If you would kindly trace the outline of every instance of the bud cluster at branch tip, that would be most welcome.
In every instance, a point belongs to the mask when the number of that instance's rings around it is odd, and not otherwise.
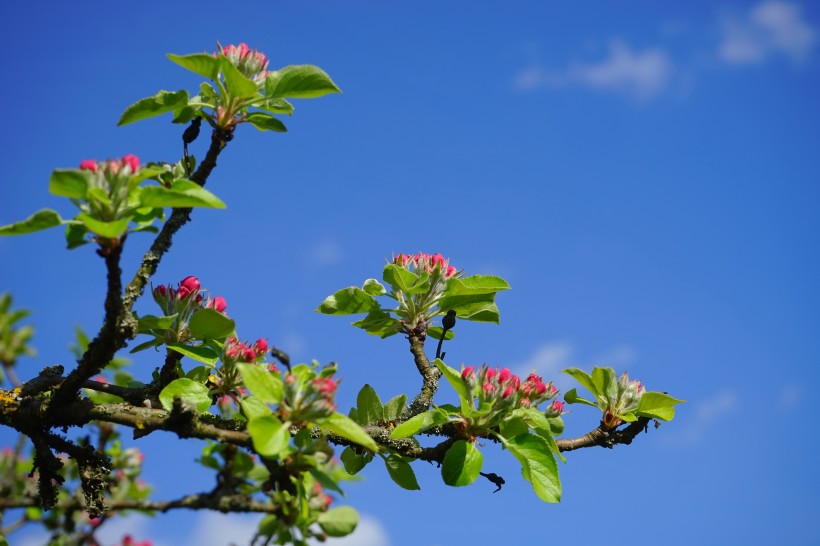
[[[461,376],[469,392],[478,397],[479,404],[488,403],[496,410],[535,407],[541,403],[552,399],[559,393],[552,382],[545,383],[540,376],[533,372],[523,381],[507,368],[497,369],[483,365],[478,371],[472,366],[467,366],[462,369]],[[549,415],[555,404],[547,410],[548,417],[560,415],[563,406],[558,407],[558,415]]]
[[[420,252],[414,255],[404,254],[401,253],[393,257],[393,263],[407,269],[413,269],[418,272],[425,271],[431,275],[436,271],[444,272],[444,277],[449,278],[457,273],[457,269],[453,266],[449,264],[449,260],[445,258],[442,254],[438,253],[432,255]]]
[[[227,46],[221,46],[220,53],[227,59],[244,75],[258,84],[263,83],[268,72],[266,71],[269,62],[265,54],[255,49],[251,50],[246,43],[241,43],[237,46],[232,44]]]

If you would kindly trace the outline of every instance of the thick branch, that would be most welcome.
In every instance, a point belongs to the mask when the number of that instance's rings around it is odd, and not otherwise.
[[[561,452],[573,451],[577,449],[597,446],[611,448],[618,444],[629,445],[639,433],[646,430],[651,419],[644,417],[639,417],[638,420],[630,424],[626,428],[619,430],[607,430],[602,425],[586,434],[579,437],[568,439],[557,439],[556,441]]]
[[[275,513],[280,509],[279,505],[255,501],[249,496],[240,494],[226,495],[216,495],[209,493],[199,493],[185,496],[179,499],[167,501],[136,500],[130,499],[108,500],[106,504],[106,512],[112,512],[122,510],[167,511],[175,509],[185,509],[198,510],[202,509],[215,510],[225,513],[232,512],[244,512]],[[24,498],[0,498],[0,510],[33,506],[41,506],[38,498],[26,497]],[[56,508],[60,510],[86,510],[85,506],[77,498],[71,498],[57,503]]]
[[[410,344],[410,350],[413,355],[415,364],[423,380],[421,391],[419,393],[410,404],[401,417],[404,420],[428,410],[439,385],[439,380],[441,373],[436,367],[430,365],[429,361],[424,351],[424,344],[426,337],[426,325],[420,325],[408,333],[408,340]]]

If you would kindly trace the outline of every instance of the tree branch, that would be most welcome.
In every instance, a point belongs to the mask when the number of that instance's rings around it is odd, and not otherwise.
[[[223,495],[215,495],[211,493],[200,493],[188,495],[179,499],[167,501],[135,500],[131,499],[109,500],[106,505],[106,513],[122,510],[134,510],[166,512],[175,509],[186,509],[197,510],[204,509],[220,511],[224,513],[237,512],[275,513],[280,509],[279,505],[255,501],[249,496],[241,494]],[[15,499],[9,498],[0,498],[0,510],[36,506],[40,506],[40,499],[29,497]],[[56,504],[55,508],[59,510],[86,510],[85,506],[77,498],[70,498]]]
[[[430,365],[429,361],[424,351],[424,344],[426,337],[426,324],[422,324],[407,332],[410,345],[410,351],[413,355],[415,364],[422,378],[423,382],[421,390],[402,414],[401,419],[404,420],[428,410],[439,385],[439,379],[442,373],[435,367]]]

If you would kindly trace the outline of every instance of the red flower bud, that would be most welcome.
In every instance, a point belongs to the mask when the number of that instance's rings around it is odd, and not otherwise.
[[[184,287],[190,292],[197,292],[200,290],[201,284],[197,277],[193,276],[188,276],[180,282],[180,288]]]
[[[177,292],[177,296],[179,300],[183,299],[191,293],[191,292],[187,287],[181,286]]]
[[[448,265],[446,270],[445,277],[445,278],[449,278],[453,276],[457,271],[456,267],[451,265]]]
[[[127,154],[122,159],[123,164],[129,166],[131,170],[131,174],[136,173],[139,169],[139,160],[136,156],[132,154]]]
[[[257,352],[262,353],[266,353],[268,349],[268,345],[266,339],[264,338],[260,338],[254,343],[254,347]]]
[[[474,367],[472,366],[466,366],[462,372],[461,376],[464,381],[468,381],[468,377],[472,375],[474,371]]]
[[[492,380],[495,375],[496,375],[497,371],[497,370],[489,368],[488,368],[485,376],[488,381]]]
[[[97,162],[93,160],[83,160],[80,164],[80,169],[83,170],[88,170],[94,172],[98,171],[97,170]]]
[[[502,398],[507,399],[505,398],[509,398],[516,389],[514,389],[512,385],[511,385],[506,388],[502,394]]]
[[[507,368],[503,368],[499,373],[499,375],[498,380],[500,384],[502,384],[508,381],[512,376],[512,375],[511,371]]]
[[[491,383],[485,383],[482,387],[485,398],[488,398],[493,395],[496,389],[496,387]]]
[[[547,385],[542,382],[538,382],[535,386],[536,391],[539,396],[544,394],[547,390],[548,389]]]
[[[226,300],[220,296],[215,298],[206,305],[206,307],[211,308],[221,313],[223,313],[227,306]]]
[[[253,349],[247,347],[246,346],[243,352],[243,357],[244,361],[249,362],[251,362],[255,360],[257,356]]]

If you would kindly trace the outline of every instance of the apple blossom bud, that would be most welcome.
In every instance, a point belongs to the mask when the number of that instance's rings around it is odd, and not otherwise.
[[[97,162],[93,160],[83,160],[80,164],[80,170],[88,170],[94,172],[98,171],[97,170]]]
[[[221,313],[223,313],[227,306],[226,299],[220,296],[215,298],[206,305],[206,307],[211,308]]]
[[[463,369],[463,370],[461,375],[463,380],[466,382],[469,376],[473,375],[474,371],[474,367],[472,366],[468,366]]]
[[[512,377],[512,373],[511,372],[508,368],[503,368],[499,373],[498,380],[499,384],[501,384],[505,383]]]
[[[550,418],[558,417],[562,414],[564,407],[564,403],[558,400],[554,400],[547,410],[545,412],[545,417]]]
[[[266,353],[268,349],[268,345],[266,339],[264,338],[260,338],[254,343],[254,347],[256,351],[262,354]]]
[[[445,278],[449,278],[456,274],[457,270],[455,266],[449,265],[448,265],[446,270],[445,277]]]
[[[483,394],[484,392],[484,397],[487,398],[491,397],[495,392],[496,388],[492,383],[486,383],[482,386]]]
[[[256,358],[257,356],[253,349],[249,348],[250,347],[245,347],[243,351],[243,357],[244,361],[249,362],[253,362]]]
[[[512,385],[511,385],[506,388],[502,394],[502,398],[505,399],[509,398],[515,391],[517,389],[514,389]]]
[[[132,174],[136,173],[139,169],[139,160],[136,156],[132,154],[127,154],[122,159],[123,165],[129,166]]]
[[[180,288],[184,287],[190,292],[197,292],[200,290],[201,284],[197,277],[193,276],[188,276],[180,282]]]

